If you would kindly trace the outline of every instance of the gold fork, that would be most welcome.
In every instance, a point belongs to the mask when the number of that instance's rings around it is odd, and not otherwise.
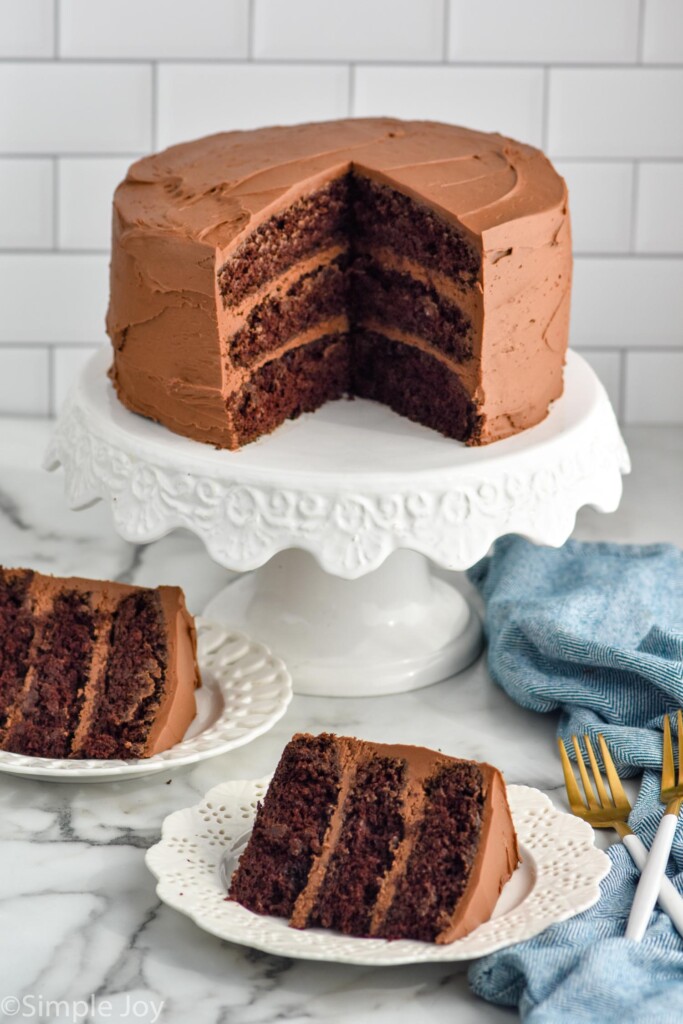
[[[595,789],[592,785],[577,736],[571,736],[585,798],[581,794],[563,740],[558,740],[567,795],[572,812],[596,828],[612,828],[617,832],[635,864],[642,872],[648,859],[648,850],[640,839],[629,826],[627,821],[631,808],[630,803],[621,783],[604,737],[599,733],[598,740],[610,791],[605,786],[589,736],[584,736],[584,742]],[[668,878],[663,876],[657,899],[659,903],[671,919],[678,932],[683,936],[683,899]]]
[[[677,716],[679,755],[678,773],[676,777],[670,724],[668,714],[664,718],[664,728],[662,762],[662,774],[660,796],[661,802],[667,805],[659,825],[636,891],[626,931],[626,937],[637,940],[642,938],[653,909],[670,854],[683,798],[683,715],[680,709]]]

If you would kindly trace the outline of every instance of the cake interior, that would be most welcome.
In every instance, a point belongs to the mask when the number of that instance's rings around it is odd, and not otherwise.
[[[218,285],[224,309],[224,378],[228,385],[227,411],[234,437],[232,447],[238,447],[272,430],[285,420],[315,409],[328,400],[356,395],[380,401],[401,414],[459,440],[477,443],[481,425],[472,398],[474,365],[478,341],[475,326],[481,299],[479,286],[480,256],[462,229],[412,198],[352,170],[312,191],[257,227],[218,269]]]
[[[44,577],[27,570],[0,570],[0,748],[19,754],[57,758],[133,758],[145,756],[147,739],[167,683],[168,647],[161,601],[158,591],[141,589],[123,593],[110,589],[108,594]]]
[[[382,746],[324,734],[317,737],[297,736],[288,744],[258,813],[250,841],[231,882],[229,896],[254,912],[287,917],[294,928],[322,926],[358,937],[409,938],[432,942],[445,940],[474,871],[480,848],[485,817],[486,783],[481,766],[420,750]],[[516,852],[501,839],[500,877],[493,878],[494,899],[516,864]]]

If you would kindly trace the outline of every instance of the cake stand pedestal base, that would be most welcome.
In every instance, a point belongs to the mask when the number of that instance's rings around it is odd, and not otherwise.
[[[379,568],[355,580],[346,580],[324,572],[309,553],[291,549],[273,557],[266,565],[226,586],[208,605],[203,614],[212,621],[227,622],[251,636],[257,636],[284,659],[293,675],[295,692],[319,696],[366,696],[402,692],[423,687],[463,670],[475,660],[482,648],[482,629],[477,614],[457,590],[433,574],[428,558],[407,549],[395,552]]]

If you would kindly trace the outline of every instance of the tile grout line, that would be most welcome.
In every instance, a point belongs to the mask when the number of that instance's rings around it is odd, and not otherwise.
[[[454,68],[462,67],[487,70],[541,70],[549,65],[556,70],[591,71],[628,71],[651,70],[679,72],[683,69],[683,61],[670,61],[639,65],[631,61],[609,62],[592,61],[582,62],[557,62],[550,65],[545,61],[465,60],[447,66]],[[163,57],[159,58],[143,57],[60,57],[56,62],[54,57],[0,57],[0,66],[13,64],[22,65],[90,65],[95,67],[111,65],[127,65],[134,67],[147,64],[153,59],[160,64],[193,65],[248,65],[251,61],[245,57]],[[438,58],[430,60],[422,58],[414,59],[375,58],[356,60],[359,67],[396,68],[405,70],[443,67],[444,61]],[[263,58],[255,58],[254,62],[264,66],[340,67],[346,64],[345,58]]]

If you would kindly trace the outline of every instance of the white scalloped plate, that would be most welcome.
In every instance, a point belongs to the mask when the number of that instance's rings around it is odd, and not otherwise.
[[[198,655],[203,685],[197,692],[197,715],[182,741],[165,751],[148,758],[135,760],[89,760],[41,758],[0,751],[0,771],[36,779],[64,782],[95,782],[115,780],[129,780],[205,760],[244,745],[271,729],[284,714],[292,698],[292,680],[286,667],[265,645],[253,642],[242,634],[198,619]]]
[[[533,788],[511,785],[507,791],[524,861],[503,890],[491,920],[452,944],[442,946],[411,940],[392,941],[354,938],[321,929],[294,930],[282,919],[257,915],[228,899],[220,877],[220,863],[227,848],[249,827],[270,779],[226,782],[211,789],[199,805],[175,812],[164,820],[161,841],[146,852],[146,863],[158,880],[157,893],[162,901],[191,918],[201,928],[219,938],[281,956],[371,966],[381,966],[420,962],[469,960],[534,936],[550,925],[573,916],[594,904],[599,899],[599,884],[610,868],[610,859],[593,845],[593,830],[585,822],[556,810],[544,794]]]

